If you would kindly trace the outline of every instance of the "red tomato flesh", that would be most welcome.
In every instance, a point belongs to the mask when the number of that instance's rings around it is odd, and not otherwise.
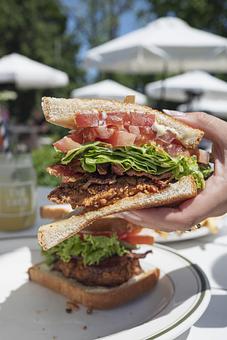
[[[119,113],[115,112],[117,113],[108,113],[106,114],[106,118],[105,122],[106,126],[108,126],[123,127],[124,125],[124,113]]]
[[[76,127],[82,128],[91,127],[97,127],[99,126],[99,122],[101,117],[100,118],[100,113],[91,113],[87,112],[89,113],[82,113],[84,114],[77,113],[75,117],[75,121]]]
[[[114,133],[109,140],[109,143],[113,145],[111,146],[129,146],[134,144],[136,137],[136,135],[128,132],[126,131],[115,131]]]
[[[73,149],[78,148],[82,145],[80,144],[72,139],[72,138],[66,136],[64,137],[53,144],[55,148],[56,148],[60,151],[64,152],[64,153],[68,152],[68,151]]]
[[[128,234],[128,236],[123,240],[126,242],[132,245],[143,244],[149,244],[149,245],[154,243],[154,238],[152,236],[144,235],[138,235]]]
[[[137,113],[132,112],[131,115],[131,123],[132,125],[141,126],[147,126],[151,127],[153,125],[155,120],[155,116],[154,115],[141,112],[135,112]]]

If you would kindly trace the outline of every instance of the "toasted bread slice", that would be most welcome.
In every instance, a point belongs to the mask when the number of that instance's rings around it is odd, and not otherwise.
[[[197,190],[195,182],[192,176],[186,176],[181,178],[178,182],[169,185],[168,187],[161,191],[153,194],[149,194],[139,193],[133,196],[122,199],[111,205],[75,216],[49,224],[40,227],[38,233],[38,240],[43,249],[46,250],[54,246],[77,233],[94,221],[103,217],[116,213],[130,210],[174,204],[196,196]]]
[[[72,210],[71,206],[68,204],[47,204],[49,205],[44,205],[40,207],[40,217],[46,219],[50,219],[54,220],[61,219],[68,215]]]
[[[128,281],[117,287],[110,288],[85,286],[74,279],[65,278],[60,272],[50,270],[50,269],[45,263],[40,263],[28,269],[29,279],[67,297],[71,302],[82,304],[90,308],[99,309],[109,309],[125,303],[138,297],[153,288],[157,282],[160,274],[159,268],[153,268],[141,274],[134,276]]]
[[[46,97],[42,97],[42,107],[46,120],[51,123],[57,125],[72,129],[75,129],[75,122],[74,118],[76,113],[82,113],[87,111],[96,113],[97,111],[110,112],[128,112],[149,113],[155,116],[157,132],[160,125],[176,134],[178,140],[187,148],[194,148],[198,145],[204,134],[201,130],[189,127],[189,126],[175,119],[168,115],[147,106],[143,106],[138,104],[124,102],[99,99],[69,99]]]

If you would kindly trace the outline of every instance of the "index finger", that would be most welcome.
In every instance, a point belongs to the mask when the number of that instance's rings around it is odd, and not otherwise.
[[[216,216],[220,213],[213,213],[214,209],[219,205],[222,198],[218,193],[217,186],[213,184],[213,180],[208,180],[206,189],[198,194],[195,198],[186,201],[177,207],[175,208],[152,208],[140,210],[130,213],[123,213],[124,218],[136,224],[139,224],[153,229],[166,231],[168,232],[180,230],[186,230],[190,228],[204,219],[209,216]],[[215,201],[215,207],[213,206]]]
[[[186,113],[175,111],[169,111],[168,109],[167,113],[168,113],[175,118],[195,128],[197,128],[203,130],[206,138],[214,142],[222,142],[222,141],[227,139],[226,135],[227,123],[224,121],[218,118],[206,113],[202,112],[190,112]]]

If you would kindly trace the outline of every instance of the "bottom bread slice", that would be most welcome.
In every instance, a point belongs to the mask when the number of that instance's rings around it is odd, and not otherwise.
[[[63,295],[73,302],[81,304],[89,308],[100,309],[109,309],[128,302],[128,301],[132,300],[153,288],[157,282],[161,271],[157,268],[153,268],[141,274],[134,276],[128,281],[117,287],[110,288],[85,286],[74,279],[65,278],[60,272],[52,270],[44,263],[40,263],[28,269],[29,279],[58,293]]]

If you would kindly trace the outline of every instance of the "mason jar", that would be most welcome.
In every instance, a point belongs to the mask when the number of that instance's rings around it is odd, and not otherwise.
[[[17,155],[0,154],[0,230],[9,231],[13,231],[32,227],[35,221],[36,215],[36,174],[33,166],[31,157],[29,154]]]

